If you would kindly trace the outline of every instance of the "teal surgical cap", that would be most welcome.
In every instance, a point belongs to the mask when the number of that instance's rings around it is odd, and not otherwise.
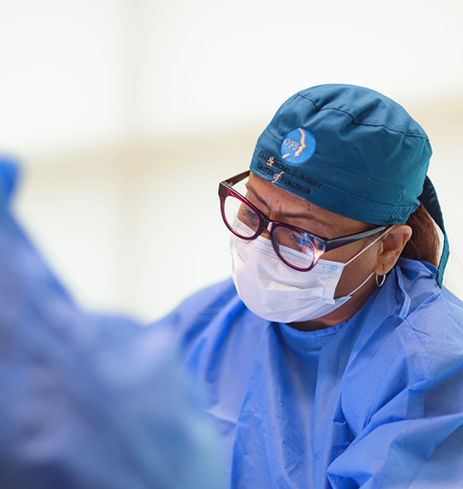
[[[327,210],[363,222],[376,225],[405,224],[411,213],[415,211],[421,201],[444,233],[444,248],[437,277],[440,284],[448,255],[448,246],[440,208],[434,188],[426,175],[432,151],[428,137],[419,124],[398,104],[389,98],[375,91],[358,86],[339,84],[328,84],[313,87],[299,92],[286,101],[277,112],[258,140],[251,162],[251,171],[274,184]]]

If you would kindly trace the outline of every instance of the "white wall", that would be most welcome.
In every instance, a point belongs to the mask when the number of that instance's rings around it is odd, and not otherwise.
[[[458,58],[463,46],[463,4],[460,0],[372,2],[368,0],[302,1],[250,0],[233,2],[168,0],[42,0],[0,0],[0,149],[18,155],[25,164],[25,180],[18,197],[17,211],[48,259],[79,300],[88,307],[127,311],[147,321],[164,313],[193,290],[229,275],[227,236],[218,213],[217,182],[247,167],[255,140],[278,106],[296,90],[324,82],[343,82],[365,85],[383,92],[404,105],[427,130],[435,147],[430,174],[438,190],[453,248],[448,284],[463,296],[459,218],[462,145],[463,67]]]
[[[127,95],[128,82],[126,72],[127,65],[125,15],[128,5],[124,0],[81,0],[77,1],[43,0],[0,0],[0,55],[1,65],[0,88],[0,138],[2,149],[28,155],[67,149],[71,151],[80,146],[112,141],[124,134],[126,127]]]
[[[458,0],[440,2],[433,0],[393,0],[386,2],[366,0],[286,0],[238,0],[231,2],[174,0],[157,2],[142,1],[143,21],[139,32],[143,42],[141,78],[142,93],[146,94],[140,112],[143,130],[163,133],[202,128],[240,126],[265,122],[283,101],[298,90],[322,83],[351,83],[371,87],[388,94],[399,102],[424,101],[443,93],[462,92],[463,66],[458,60],[460,48],[463,44],[463,3]]]

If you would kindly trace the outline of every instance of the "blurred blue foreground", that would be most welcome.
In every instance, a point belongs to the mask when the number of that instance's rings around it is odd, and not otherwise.
[[[199,402],[195,389],[178,368],[177,357],[168,332],[143,329],[137,324],[124,318],[82,313],[50,271],[10,213],[10,200],[18,173],[15,163],[0,158],[0,488],[38,488],[108,488],[115,489],[174,488],[203,489],[219,487],[221,463],[213,435],[199,414]]]

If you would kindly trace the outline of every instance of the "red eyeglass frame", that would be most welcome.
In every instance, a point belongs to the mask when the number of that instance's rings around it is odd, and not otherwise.
[[[231,187],[249,176],[251,170],[248,170],[219,183],[219,195],[221,206],[222,219],[229,230],[238,237],[245,240],[251,240],[255,239],[265,230],[270,234],[272,245],[274,250],[277,255],[285,264],[294,269],[300,271],[309,271],[314,267],[322,255],[327,252],[373,235],[387,229],[388,226],[384,225],[363,232],[331,239],[317,236],[301,228],[267,218],[255,205]],[[273,232],[278,227],[284,227],[302,234],[305,238],[310,238],[314,245],[314,257],[311,265],[307,268],[302,268],[290,263],[283,258],[279,251],[279,247]],[[248,237],[244,237],[237,234],[229,224],[225,216],[225,200],[227,196],[233,196],[247,205],[259,216],[260,222],[259,226],[254,235]]]

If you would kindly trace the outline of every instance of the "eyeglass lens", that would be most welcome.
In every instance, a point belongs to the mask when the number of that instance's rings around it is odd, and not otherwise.
[[[311,267],[315,256],[315,248],[313,240],[310,235],[282,225],[275,225],[272,231],[272,241],[276,252],[282,261],[291,267],[299,269],[307,269]],[[261,226],[261,218],[249,205],[232,195],[228,195],[225,199],[224,204],[224,215],[227,225],[238,236],[242,238],[250,238],[256,234]]]

